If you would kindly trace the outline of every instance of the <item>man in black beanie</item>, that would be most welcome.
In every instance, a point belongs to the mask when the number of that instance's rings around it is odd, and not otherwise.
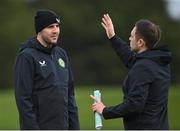
[[[60,20],[58,16],[52,11],[48,10],[40,10],[36,12],[35,21],[35,29],[37,36],[30,39],[25,42],[21,47],[14,66],[14,80],[15,94],[17,106],[19,112],[20,126],[21,129],[33,129],[40,130],[38,129],[65,130],[79,130],[78,110],[77,107],[74,92],[74,82],[69,60],[67,55],[65,51],[61,48],[57,46],[58,39],[60,31]]]

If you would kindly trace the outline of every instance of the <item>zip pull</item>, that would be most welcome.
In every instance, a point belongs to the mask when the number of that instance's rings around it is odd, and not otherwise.
[[[52,60],[54,57],[52,53],[51,56]]]

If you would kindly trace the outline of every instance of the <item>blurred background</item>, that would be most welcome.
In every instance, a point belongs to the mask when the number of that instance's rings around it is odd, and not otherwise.
[[[80,119],[81,129],[94,129],[94,116],[90,109],[90,107],[93,102],[88,96],[96,89],[101,90],[104,103],[108,106],[120,103],[122,100],[122,96],[121,88],[123,80],[128,71],[124,66],[111,47],[110,43],[107,38],[104,30],[101,25],[101,18],[104,13],[109,13],[113,21],[116,32],[121,38],[128,42],[130,32],[133,27],[135,22],[140,19],[148,19],[154,22],[160,26],[162,31],[162,38],[160,42],[168,45],[173,54],[173,61],[171,66],[172,70],[172,82],[169,94],[169,117],[170,129],[180,129],[180,117],[179,113],[180,107],[179,101],[180,99],[180,70],[178,69],[180,66],[180,36],[180,0],[98,0],[1,0],[0,3],[0,60],[0,129],[19,129],[18,120],[18,114],[15,103],[12,77],[13,65],[21,43],[25,41],[30,37],[35,36],[34,25],[34,15],[37,9],[50,9],[56,12],[60,16],[61,22],[60,46],[68,52],[70,59],[75,80],[76,89],[75,89]],[[122,125],[122,119],[111,120],[103,121],[104,126],[103,129],[124,129]]]

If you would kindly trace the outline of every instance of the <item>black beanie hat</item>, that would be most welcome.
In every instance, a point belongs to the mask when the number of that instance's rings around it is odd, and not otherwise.
[[[56,13],[52,12],[54,11],[48,10],[46,10],[42,9],[44,10],[39,10],[36,12],[36,16],[34,17],[35,23],[35,28],[36,34],[46,27],[50,25],[51,24],[56,23],[60,24],[60,20]]]

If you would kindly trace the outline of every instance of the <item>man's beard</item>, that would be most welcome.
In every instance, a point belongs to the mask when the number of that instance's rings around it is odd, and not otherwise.
[[[56,42],[52,42],[48,39],[44,39],[45,42],[50,46],[50,45],[54,45],[57,44],[58,39],[57,38]]]

